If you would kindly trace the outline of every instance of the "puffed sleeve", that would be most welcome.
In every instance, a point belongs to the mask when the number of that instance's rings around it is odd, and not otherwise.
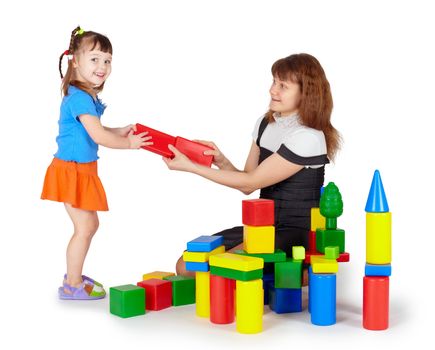
[[[83,91],[79,90],[71,95],[68,102],[71,114],[77,121],[80,115],[87,114],[92,116],[99,117],[99,113],[97,112],[96,105],[92,97],[87,93]]]

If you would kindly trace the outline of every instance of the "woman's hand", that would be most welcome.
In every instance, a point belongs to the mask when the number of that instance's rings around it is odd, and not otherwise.
[[[214,142],[201,140],[193,140],[193,141],[207,146],[213,148],[213,150],[208,150],[204,151],[204,155],[212,155],[213,157],[213,164],[217,166],[220,170],[224,168],[228,165],[229,161],[215,144]]]
[[[174,170],[190,172],[195,172],[195,171],[197,167],[191,160],[172,145],[168,145],[169,150],[173,152],[175,156],[171,159],[172,158],[163,157],[163,159],[166,164],[170,170]]]

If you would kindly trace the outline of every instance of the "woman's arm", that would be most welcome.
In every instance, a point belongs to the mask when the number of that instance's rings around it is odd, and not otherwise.
[[[99,118],[88,114],[84,114],[79,116],[80,121],[94,142],[105,147],[117,149],[137,149],[143,146],[147,146],[152,144],[152,142],[146,142],[152,138],[145,132],[137,135],[133,135],[134,129],[129,130],[128,134],[122,137],[120,129],[124,130],[128,127],[122,128],[117,128],[113,129],[104,127],[101,123]]]
[[[302,169],[303,166],[292,163],[277,154],[272,155],[266,159],[259,165],[254,167],[254,158],[258,159],[259,153],[258,146],[252,146],[245,168],[248,170],[243,172],[231,170],[214,169],[199,165],[192,162],[174,147],[170,145],[169,148],[175,155],[174,159],[163,158],[169,169],[191,172],[215,182],[241,191],[247,195],[258,189],[266,187],[277,183],[293,175]]]

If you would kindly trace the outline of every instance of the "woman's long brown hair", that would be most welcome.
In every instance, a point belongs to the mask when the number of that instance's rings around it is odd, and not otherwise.
[[[340,147],[341,139],[339,132],[335,129],[331,123],[331,114],[333,106],[333,101],[329,84],[324,71],[318,60],[309,54],[302,53],[296,54],[280,59],[274,63],[271,69],[273,76],[285,81],[291,81],[299,85],[301,93],[301,99],[298,111],[301,123],[308,127],[323,131],[326,140],[327,152],[328,157],[333,160]],[[270,110],[265,114],[269,122],[274,122],[273,115],[274,111]]]

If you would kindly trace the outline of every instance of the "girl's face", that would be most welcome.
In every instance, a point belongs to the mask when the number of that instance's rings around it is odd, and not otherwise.
[[[283,116],[291,115],[297,113],[299,106],[301,98],[301,93],[300,89],[299,84],[295,83],[290,80],[281,81],[278,77],[274,77],[272,85],[269,91],[271,98],[269,109],[275,112],[279,112]]]
[[[111,65],[112,57],[111,53],[99,51],[98,46],[91,51],[87,50],[80,51],[77,55],[74,56],[73,65],[75,72],[75,78],[80,81],[93,87],[101,86],[109,76],[111,72]]]

